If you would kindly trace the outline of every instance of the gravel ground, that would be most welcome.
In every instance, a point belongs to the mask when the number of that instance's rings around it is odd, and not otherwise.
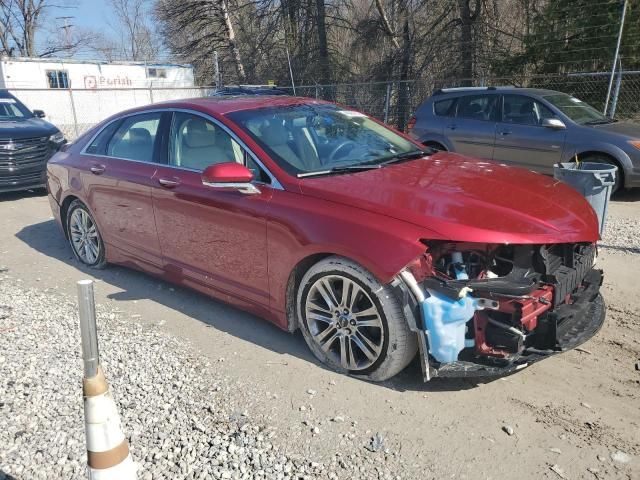
[[[0,438],[0,479],[84,478],[85,459],[75,281],[85,278],[95,278],[103,363],[131,441],[133,458],[141,464],[139,479],[231,476],[250,478],[373,478],[489,480],[517,477],[522,480],[594,479],[640,480],[640,306],[637,287],[640,268],[637,231],[640,208],[640,189],[612,202],[598,265],[606,271],[602,291],[609,309],[603,329],[580,349],[558,355],[505,378],[421,381],[417,361],[387,383],[372,384],[324,369],[310,354],[301,336],[287,334],[265,321],[210,298],[126,268],[110,266],[104,270],[85,270],[75,261],[51,214],[46,196],[25,193],[0,196],[0,267],[0,301]]]
[[[98,306],[98,324],[103,365],[120,411],[125,432],[129,437],[134,459],[140,466],[139,479],[157,479],[263,478],[276,479],[311,478],[400,478],[395,467],[393,477],[388,467],[383,438],[373,437],[369,451],[362,449],[342,450],[328,465],[278,447],[278,430],[262,426],[246,409],[248,387],[216,374],[216,363],[210,364],[194,353],[186,343],[177,340],[155,327],[121,320],[119,312]],[[82,375],[76,300],[50,290],[41,292],[22,287],[20,281],[6,275],[0,278],[0,437],[0,480],[85,478],[86,473],[81,384]],[[308,425],[308,436],[319,434],[319,427]]]
[[[640,254],[640,218],[609,216],[605,226],[605,231],[602,240],[599,244],[599,248],[613,253]]]

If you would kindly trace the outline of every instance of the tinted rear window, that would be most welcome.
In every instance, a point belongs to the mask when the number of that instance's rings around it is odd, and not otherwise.
[[[457,110],[457,117],[476,120],[489,121],[495,121],[495,115],[497,111],[498,101],[499,95],[469,95],[460,98]]]
[[[454,109],[457,98],[451,98],[449,99],[442,100],[434,103],[434,111],[435,115],[440,116],[453,116],[455,111]]]

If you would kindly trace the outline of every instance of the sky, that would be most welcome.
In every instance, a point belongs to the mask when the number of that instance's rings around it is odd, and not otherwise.
[[[46,44],[47,39],[51,35],[46,31],[55,31],[56,28],[61,28],[66,23],[72,26],[71,28],[100,32],[109,37],[114,34],[114,30],[111,25],[116,23],[110,7],[106,0],[54,0],[51,7],[47,10],[46,15],[44,28],[38,34],[36,41],[41,48]],[[88,59],[93,59],[97,57],[96,53],[92,51],[84,51],[82,50],[73,56],[77,58]],[[64,19],[59,17],[73,17],[68,19]]]
[[[108,6],[104,0],[62,0],[54,3],[60,7],[52,7],[49,12],[48,16],[53,19],[62,16],[72,16],[74,17],[70,22],[80,27],[102,30],[109,27],[105,25],[105,21],[111,17]]]

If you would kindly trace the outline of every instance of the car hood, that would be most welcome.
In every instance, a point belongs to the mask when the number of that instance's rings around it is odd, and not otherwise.
[[[47,136],[57,132],[57,128],[48,122],[39,118],[32,117],[34,118],[28,118],[10,121],[0,121],[0,139],[16,139],[29,138],[43,136]]]
[[[552,178],[523,169],[442,152],[422,159],[392,165],[379,169],[304,179],[299,183],[303,194],[350,206],[354,206],[421,226],[428,230],[428,238],[470,242],[497,243],[542,243],[593,242],[599,239],[597,218],[592,208],[578,192]]]
[[[591,128],[612,133],[640,139],[640,125],[632,123],[622,122],[615,122],[601,125],[597,125],[591,126]]]

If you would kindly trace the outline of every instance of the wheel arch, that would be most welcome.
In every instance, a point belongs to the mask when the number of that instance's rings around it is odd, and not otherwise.
[[[349,252],[339,251],[340,249],[325,249],[307,254],[297,262],[291,270],[289,274],[286,286],[285,301],[285,309],[287,321],[287,331],[294,332],[298,327],[297,322],[296,301],[301,281],[307,271],[314,265],[320,261],[328,257],[335,256],[343,258],[357,264],[372,274],[380,283],[385,284],[390,283],[399,273],[408,264],[421,254],[422,248],[421,243],[417,249],[401,260],[398,264],[394,266],[394,273],[390,274],[382,269],[372,261],[354,252]]]
[[[296,308],[296,300],[301,280],[306,272],[314,265],[323,259],[337,254],[329,252],[319,252],[310,254],[303,258],[294,266],[289,275],[286,288],[286,306],[287,328],[288,332],[295,332],[298,328]]]
[[[67,224],[67,215],[69,207],[74,200],[78,200],[82,202],[80,198],[74,195],[70,194],[70,195],[66,196],[60,206],[60,217],[64,233],[66,238],[69,239]]]
[[[620,175],[622,180],[621,184],[623,187],[626,175],[625,171],[624,166],[621,162],[616,156],[611,153],[598,150],[587,150],[582,152],[578,153],[578,158],[582,157],[583,159],[592,156],[598,156],[605,157],[612,161],[618,168],[618,175]]]
[[[449,151],[449,150],[445,145],[438,141],[434,141],[428,140],[430,141],[426,141],[422,142],[425,146],[433,148],[442,151]]]
[[[578,158],[583,158],[588,155],[600,155],[605,156],[616,162],[616,164],[623,176],[623,181],[630,176],[633,169],[633,165],[631,160],[627,153],[615,145],[597,142],[598,143],[587,143],[577,146],[575,150],[563,153],[563,162],[569,162],[573,160],[577,154]],[[624,187],[624,183],[620,186]]]

